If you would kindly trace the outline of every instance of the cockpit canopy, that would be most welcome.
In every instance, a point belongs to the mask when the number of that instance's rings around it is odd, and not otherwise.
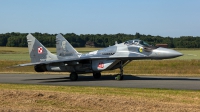
[[[124,42],[124,44],[131,45],[139,45],[147,47],[151,46],[149,44],[143,41],[138,39],[133,39],[135,40],[131,40]]]

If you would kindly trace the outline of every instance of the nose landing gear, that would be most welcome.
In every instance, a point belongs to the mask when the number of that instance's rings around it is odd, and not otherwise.
[[[121,60],[120,63],[120,74],[116,74],[118,75],[114,78],[117,80],[123,80],[123,64]]]

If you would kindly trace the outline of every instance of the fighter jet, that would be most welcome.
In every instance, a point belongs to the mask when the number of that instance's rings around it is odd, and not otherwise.
[[[91,73],[93,73],[93,77],[98,80],[101,76],[101,72],[107,70],[121,69],[120,70],[120,75],[119,73],[115,79],[118,80],[123,80],[123,67],[129,63],[133,60],[152,59],[166,59],[178,57],[183,55],[183,54],[171,49],[164,48],[160,47],[152,46],[143,41],[138,39],[130,40],[127,41],[122,43],[116,43],[115,45],[105,48],[91,52],[83,54],[77,52],[67,40],[60,34],[59,33],[56,37],[56,41],[57,55],[53,54],[47,49],[34,37],[30,34],[28,34],[27,37],[28,47],[31,60],[31,63],[21,64],[17,65],[20,66],[34,66],[35,71],[38,72],[44,72],[48,71],[55,72],[70,72],[70,80],[75,81],[78,79],[78,74]]]

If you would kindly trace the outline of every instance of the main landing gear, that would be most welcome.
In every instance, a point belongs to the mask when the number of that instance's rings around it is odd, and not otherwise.
[[[94,71],[93,76],[95,79],[99,79],[101,77],[101,73],[99,72],[95,72]]]
[[[120,68],[120,74],[116,74],[118,75],[114,78],[117,80],[123,80],[123,63],[124,62],[120,61],[120,65],[119,70]],[[78,78],[78,74],[75,72],[71,72],[70,77],[71,82],[72,81],[76,81]],[[95,79],[99,79],[101,77],[101,73],[99,72],[95,72],[94,71],[93,76]]]
[[[76,72],[72,72],[70,75],[70,80],[72,81],[76,81],[78,78],[78,74]]]
[[[78,78],[78,74],[75,72],[71,72],[70,77],[71,82],[72,81],[76,81]],[[94,71],[93,76],[95,79],[99,79],[101,77],[101,73],[99,72],[95,72]]]
[[[116,74],[118,75],[114,78],[117,80],[123,80],[123,64],[121,60],[120,63],[120,74]]]

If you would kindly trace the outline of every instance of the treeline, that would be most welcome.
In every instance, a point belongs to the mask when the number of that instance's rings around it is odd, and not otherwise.
[[[168,44],[168,47],[171,48],[200,48],[200,37],[186,36],[182,36],[178,38],[166,37],[156,36],[140,34],[141,33],[136,33],[135,35],[129,34],[121,34],[123,33],[115,34],[83,34],[77,35],[73,33],[69,33],[65,34],[61,34],[75,47],[84,47],[88,45],[88,43],[95,45],[93,46],[95,47],[107,47],[107,46],[115,44],[115,40],[116,41],[119,43],[129,40],[136,39],[140,39],[147,42],[152,45],[161,44]],[[0,46],[15,47],[27,47],[27,42],[26,37],[28,33],[17,33],[14,32],[10,33],[0,34]],[[56,35],[57,34],[52,34],[36,32],[31,34],[36,37],[44,46],[49,47],[55,47],[56,41],[55,43]]]

